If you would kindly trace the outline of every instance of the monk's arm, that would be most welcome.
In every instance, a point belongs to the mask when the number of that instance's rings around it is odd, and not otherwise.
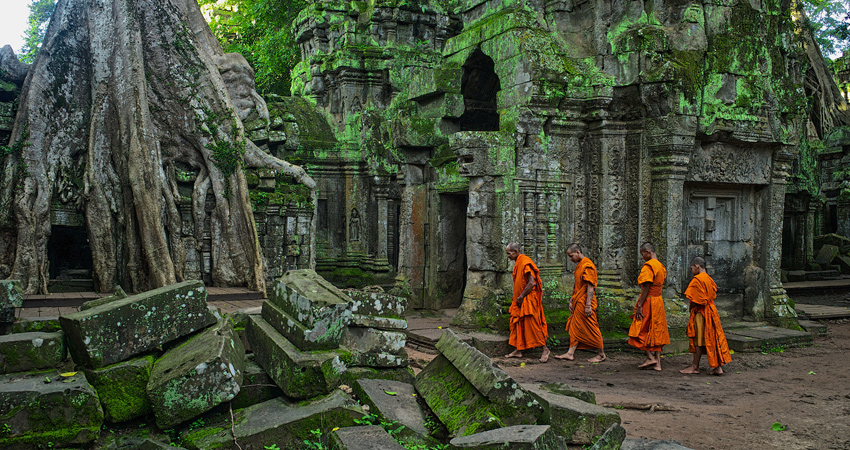
[[[595,289],[593,285],[588,283],[587,292],[587,296],[585,306],[585,313],[588,317],[592,316],[592,302]]]
[[[524,298],[531,292],[535,285],[535,280],[533,274],[529,273],[528,272],[527,277],[526,284],[524,288],[521,292],[516,301],[517,307],[521,308]]]
[[[652,282],[646,282],[641,284],[641,291],[636,307],[635,317],[639,319],[643,319],[642,307],[648,296],[648,293],[651,286]]]

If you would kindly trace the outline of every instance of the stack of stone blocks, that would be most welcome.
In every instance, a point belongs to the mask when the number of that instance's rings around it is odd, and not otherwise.
[[[152,413],[160,429],[171,428],[234,398],[240,391],[245,363],[245,351],[230,322],[211,311],[206,302],[207,293],[202,281],[186,281],[128,297],[121,291],[110,297],[85,305],[79,312],[47,320],[23,320],[16,323],[11,334],[0,337],[0,372],[0,431],[0,448],[37,448],[48,442],[57,447],[89,444],[99,437],[103,423],[121,423]],[[22,294],[14,282],[3,281],[1,303],[22,306]]]

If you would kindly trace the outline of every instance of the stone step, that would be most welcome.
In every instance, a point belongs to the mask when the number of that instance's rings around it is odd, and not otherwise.
[[[337,450],[405,450],[396,440],[391,437],[383,427],[375,425],[370,426],[362,426],[341,428],[332,432],[331,436],[333,444]]]
[[[827,326],[819,322],[814,321],[810,320],[799,320],[798,322],[801,327],[806,331],[812,334],[813,337],[819,337],[826,336],[828,331]]]
[[[762,327],[739,328],[724,330],[730,349],[737,352],[743,352],[768,351],[773,348],[780,347],[788,348],[811,344],[812,342],[812,336],[809,332],[788,329],[770,326],[760,326]]]
[[[436,345],[437,342],[445,330],[450,329],[447,327],[441,328],[412,329],[408,330],[407,337],[408,345],[419,351],[432,354],[437,354]],[[455,334],[463,341],[471,344],[474,341],[472,336],[463,332],[455,331]]]
[[[795,303],[795,310],[800,317],[811,320],[817,320],[836,319],[850,317],[850,307],[842,306],[812,305],[810,304]]]

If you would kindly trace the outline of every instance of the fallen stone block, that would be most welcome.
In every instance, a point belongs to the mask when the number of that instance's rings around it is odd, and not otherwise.
[[[618,422],[610,426],[605,432],[590,448],[590,450],[616,450],[620,449],[622,444],[626,437],[626,431]]]
[[[21,289],[19,280],[0,280],[0,323],[14,323],[16,308],[22,307],[23,303],[23,293]]]
[[[169,351],[155,362],[147,387],[147,391],[157,424],[162,429],[166,429],[192,418],[224,402],[231,400],[239,393],[243,378],[245,352],[240,340],[236,336],[229,321],[223,320],[214,326],[193,337],[183,344]]]
[[[242,409],[283,395],[283,392],[260,366],[254,362],[254,355],[248,355],[246,358],[242,384],[239,392],[231,402],[231,407],[235,409]]]
[[[481,332],[470,332],[469,335],[472,339],[472,346],[484,354],[490,357],[501,356],[510,353],[512,350],[508,342],[508,338],[504,335]]]
[[[0,448],[36,448],[52,441],[54,447],[77,446],[93,441],[98,438],[103,420],[103,413],[97,395],[81,372],[76,372],[73,376],[63,377],[56,371],[49,372],[5,375],[0,376],[0,424],[3,424],[4,433],[0,434]]]
[[[484,431],[502,427],[503,423],[495,413],[493,405],[483,396],[445,356],[439,354],[415,377],[415,386],[420,395],[432,411],[451,433],[457,436],[464,436]]]
[[[820,249],[815,259],[815,262],[821,265],[831,265],[835,257],[839,255],[840,251],[838,247],[834,245],[824,244]]]
[[[77,364],[90,368],[98,368],[128,359],[215,323],[209,314],[206,302],[207,292],[201,281],[186,281],[110,302],[94,308],[60,317],[60,322],[67,338],[69,351]]]
[[[20,318],[13,324],[12,333],[40,332],[44,332],[48,333],[52,332],[61,331],[61,327],[58,316],[51,317],[48,316],[44,317]]]
[[[316,438],[310,430],[320,429],[322,436],[328,436],[334,427],[348,427],[356,425],[354,420],[362,418],[365,413],[350,397],[338,390],[330,394],[308,402],[290,403],[282,397],[274,399],[246,408],[234,411],[235,421],[233,426],[237,440],[244,449],[261,449],[274,443],[280,449],[298,449],[305,448],[304,440],[315,442]],[[182,445],[191,450],[222,448],[231,448],[234,440],[229,423],[223,421],[207,427],[191,430],[182,435]]]
[[[339,450],[404,450],[405,448],[389,435],[381,426],[373,425],[371,426],[362,426],[341,428],[332,432],[331,437],[334,447]]]
[[[263,317],[275,327],[280,326],[279,332],[288,338],[292,337],[295,344],[302,338],[296,335],[303,334],[304,347],[298,346],[304,350],[323,349],[331,349],[336,347],[343,331],[351,319],[350,298],[311,269],[289,271],[277,280],[269,293],[268,303],[273,304],[284,316],[271,308],[263,307]],[[272,318],[273,314],[282,318],[279,320]]]
[[[813,237],[813,248],[818,249],[822,248],[823,245],[832,245],[838,247],[841,253],[846,253],[850,252],[850,238],[832,233],[830,234],[821,235]]]
[[[615,410],[582,401],[574,397],[557,394],[532,386],[526,386],[527,390],[533,393],[546,410],[537,423],[551,425],[555,433],[566,438],[568,443],[583,445],[593,443],[595,437],[600,436],[612,425],[621,422],[620,416]]]
[[[331,318],[326,316],[317,328],[309,328],[295,319],[278,306],[266,300],[262,308],[262,317],[290,342],[300,349],[306,351],[329,350],[339,347],[341,337],[347,321],[348,315],[333,315],[335,321],[330,324]],[[339,332],[328,332],[329,329],[339,330]]]
[[[146,415],[151,409],[146,390],[154,363],[154,357],[150,355],[145,357],[122,362],[99,369],[84,369],[85,374],[88,381],[97,392],[104,412],[104,417],[107,422],[116,423],[122,422]]]
[[[837,255],[833,261],[834,265],[837,266],[842,274],[850,274],[850,257],[843,255]]]
[[[301,351],[281,335],[267,322],[259,316],[250,316],[247,331],[248,339],[254,351],[255,360],[268,374],[289,398],[305,399],[328,393],[339,385],[341,375],[346,371],[347,363],[350,359],[350,353],[344,350],[325,351],[312,353]]]
[[[65,359],[64,334],[60,331],[52,333],[37,332],[19,333],[0,336],[0,373],[25,372],[35,370],[54,368]]]
[[[358,314],[354,314],[351,319],[350,326],[375,328],[383,330],[397,331],[402,330],[406,330],[408,326],[407,321],[403,319],[384,317],[362,315]]]
[[[416,390],[412,384],[389,380],[362,379],[357,381],[353,386],[354,390],[361,402],[370,406],[370,412],[383,418],[388,422],[396,422],[423,436],[427,436],[431,433],[426,426],[426,418],[419,405],[416,395]]]
[[[491,359],[470,345],[464,342],[451,330],[446,330],[436,345],[437,350],[452,363],[473,386],[486,398],[497,406],[497,416],[507,425],[518,425],[536,423],[538,417],[542,416],[544,408],[531,394],[527,392],[503,370],[496,365]]]
[[[113,301],[122,299],[128,296],[120,286],[116,286],[113,295],[85,302],[81,305],[80,310],[82,311],[86,310],[109,303]]]
[[[347,327],[343,333],[340,346],[350,350],[352,355],[352,365],[375,367],[398,367],[407,365],[408,359],[405,351],[406,335],[402,332],[380,330],[373,328]]]
[[[456,448],[466,448],[480,450],[561,450],[565,448],[559,438],[548,425],[516,425],[511,427],[500,428],[462,437],[457,437],[451,440],[450,444]]]
[[[372,292],[356,291],[347,291],[348,296],[351,298],[351,310],[353,314],[364,316],[376,316],[392,318],[402,318],[406,310],[407,304],[407,299],[389,294]]]
[[[588,403],[596,404],[595,392],[574,388],[564,383],[548,383],[550,384],[541,385],[540,388],[547,391],[557,394],[573,397]]]

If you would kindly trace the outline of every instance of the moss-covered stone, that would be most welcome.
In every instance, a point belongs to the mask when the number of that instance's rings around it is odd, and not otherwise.
[[[254,362],[254,355],[246,355],[245,367],[243,375],[243,381],[239,392],[235,398],[231,401],[230,406],[235,409],[240,409],[255,405],[283,395],[283,392],[260,366]]]
[[[0,373],[22,372],[57,367],[65,358],[64,334],[60,331],[51,333],[38,332],[20,333],[15,333],[8,335],[0,336]]]
[[[57,371],[50,371],[41,373],[8,375],[0,376],[0,424],[4,424],[0,439],[0,447],[8,449],[26,449],[45,448],[49,442],[55,447],[81,445],[95,440],[99,435],[103,419],[103,412],[97,395],[80,371],[71,376],[61,377]]]
[[[121,299],[87,310],[59,317],[68,342],[69,350],[76,363],[89,368],[103,367],[135,356],[211,325],[214,321],[207,308],[206,300],[207,292],[201,281],[185,281]]]
[[[149,355],[144,357],[119,363],[99,369],[85,369],[85,375],[89,382],[97,392],[104,412],[106,422],[117,423],[127,421],[145,415],[151,411],[146,389],[154,362],[154,355]]]
[[[21,318],[14,323],[12,329],[12,333],[41,332],[49,333],[53,332],[60,331],[61,327],[58,316],[52,317],[47,316],[45,317],[33,317]]]
[[[87,310],[95,307],[109,303],[113,301],[123,299],[127,297],[127,295],[121,286],[116,286],[113,295],[108,296],[104,297],[98,299],[85,302],[80,308],[81,311]]]
[[[11,323],[15,321],[15,314],[16,308],[22,307],[23,303],[23,293],[18,280],[0,280],[0,323]]]
[[[203,413],[224,402],[232,400],[238,394],[243,378],[245,355],[245,350],[228,320],[224,319],[217,324],[189,339],[181,345],[169,351],[155,362],[146,389],[158,426],[163,429],[170,428]]]

